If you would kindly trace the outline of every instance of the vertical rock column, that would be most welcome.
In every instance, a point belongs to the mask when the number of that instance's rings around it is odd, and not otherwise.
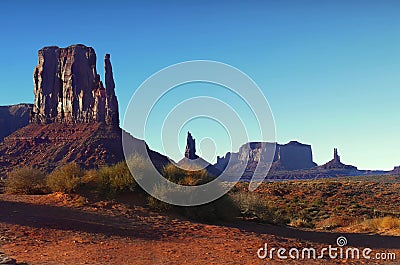
[[[32,112],[35,113],[35,121],[42,123],[46,123],[57,118],[57,113],[58,99],[59,99],[62,87],[62,83],[58,75],[60,71],[59,58],[59,48],[55,46],[46,47],[38,51],[38,65],[35,67],[33,76],[34,80],[34,90],[35,98]]]
[[[106,94],[105,115],[105,122],[108,124],[112,125],[119,126],[119,121],[118,102],[115,93],[115,83],[114,83],[112,67],[110,60],[110,54],[106,54],[104,59],[105,75]]]
[[[35,96],[34,105],[31,116],[31,122],[40,123],[64,122],[71,123],[80,123],[103,122],[109,125],[119,126],[118,103],[115,93],[115,87],[109,53],[105,57],[105,76],[106,88],[104,88],[96,69],[96,54],[93,48],[78,44],[64,48],[60,48],[55,46],[45,47],[38,52],[39,61],[34,71],[34,92]]]
[[[195,140],[192,136],[190,132],[188,132],[187,137],[187,143],[185,151],[185,158],[193,160],[198,158],[198,156],[196,154]]]

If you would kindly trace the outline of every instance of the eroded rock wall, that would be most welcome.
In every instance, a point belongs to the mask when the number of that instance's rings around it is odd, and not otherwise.
[[[266,164],[270,163],[269,158],[273,157],[271,170],[288,170],[309,169],[317,166],[317,164],[313,162],[312,154],[312,150],[310,145],[303,144],[296,141],[292,141],[285,145],[263,142],[251,142],[241,146],[238,153],[229,153],[224,157],[218,157],[215,167],[221,170],[223,170],[231,159],[232,169],[235,169],[235,164],[246,163],[246,172],[254,172],[259,162]],[[265,167],[268,165],[261,165],[261,167]]]
[[[55,122],[78,123],[103,122],[109,125],[119,125],[118,102],[114,91],[115,87],[110,59],[110,54],[105,55],[105,63],[106,87],[104,87],[96,68],[97,57],[93,48],[78,44],[63,48],[52,46],[42,48],[38,53],[38,64],[35,68],[34,73],[34,93],[35,97],[34,104],[31,116],[31,122],[43,124]]]

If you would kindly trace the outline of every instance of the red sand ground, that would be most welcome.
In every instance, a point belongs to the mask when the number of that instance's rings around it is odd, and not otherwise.
[[[256,256],[257,249],[267,243],[272,247],[298,248],[309,247],[320,249],[330,244],[334,246],[339,234],[323,232],[306,231],[240,221],[234,224],[210,225],[192,222],[175,216],[157,214],[141,206],[129,207],[123,204],[106,202],[89,203],[77,198],[62,194],[30,196],[0,195],[0,250],[21,262],[25,262],[31,265],[38,264],[147,264],[151,265],[162,264],[309,264],[377,264],[376,260],[325,260],[282,261],[276,257],[271,260],[261,260]],[[400,259],[400,238],[375,235],[344,234],[352,246],[373,248],[374,253],[379,251],[394,252],[398,260]],[[387,260],[380,264],[388,264]]]

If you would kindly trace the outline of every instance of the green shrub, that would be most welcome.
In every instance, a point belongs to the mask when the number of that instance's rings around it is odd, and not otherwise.
[[[125,162],[121,162],[114,165],[101,168],[96,172],[95,171],[96,176],[96,180],[98,189],[101,193],[113,196],[123,192],[130,192],[135,190],[137,184],[132,176],[126,163]]]
[[[271,205],[266,201],[261,198],[258,194],[253,192],[248,192],[241,191],[229,194],[229,195],[236,204],[242,214],[243,218],[252,219],[262,222],[273,224],[283,225],[288,223],[290,219],[288,217],[286,212]]]
[[[240,213],[236,205],[229,196],[226,195],[214,201],[200,206],[174,206],[153,197],[149,196],[148,201],[148,206],[154,210],[163,211],[171,211],[176,212],[190,219],[198,221],[207,222],[230,221],[239,216]],[[172,182],[186,186],[195,186],[207,183],[208,182],[213,179],[205,169],[192,171],[184,170],[172,164],[169,164],[163,168],[163,176]],[[173,189],[169,190],[168,185],[156,185],[153,189],[153,193],[160,199],[167,197],[169,192],[173,192]],[[178,196],[195,196],[192,194],[186,194],[182,189],[182,194]],[[177,196],[178,191],[174,190],[174,195]]]
[[[5,189],[6,193],[15,194],[40,194],[44,192],[45,188],[44,173],[37,169],[30,167],[24,167],[15,169],[9,173],[7,178],[5,182]]]
[[[80,167],[80,166],[75,163],[71,163],[54,170],[51,174],[47,176],[46,181],[47,186],[49,187],[51,191],[56,192],[60,192],[71,193],[77,191],[78,187],[82,184],[82,178],[84,175],[84,171]]]
[[[232,221],[240,215],[240,211],[235,203],[228,195],[225,195],[220,198],[212,202],[202,205],[198,206],[186,207],[180,207],[180,211],[182,215],[188,218],[196,221],[207,222]]]
[[[167,179],[172,182],[177,183],[183,180],[186,176],[186,171],[170,163],[163,167],[163,176]]]
[[[170,204],[160,200],[152,196],[148,196],[148,200],[147,198],[149,208],[150,208],[157,211],[165,212],[172,209],[174,206]],[[153,194],[159,198],[164,198],[168,195],[168,191],[169,192],[167,187],[163,185],[156,185],[153,189],[152,194]]]
[[[163,169],[163,176],[170,181],[181,185],[190,186],[195,186],[204,184],[212,180],[214,178],[213,177],[209,175],[206,169],[192,170],[185,170],[178,167],[173,164],[167,164]]]
[[[97,170],[91,170],[87,171],[84,178],[85,188],[93,189],[100,193],[101,195],[109,197],[114,197],[122,193],[131,192],[142,191],[138,185],[135,179],[151,179],[149,174],[154,174],[155,170],[152,164],[140,155],[134,155],[125,162],[120,162],[111,166],[104,166]]]

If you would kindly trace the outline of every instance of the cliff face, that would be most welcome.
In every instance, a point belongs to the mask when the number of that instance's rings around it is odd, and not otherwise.
[[[30,122],[44,124],[55,122],[76,123],[104,122],[109,125],[119,126],[118,105],[114,90],[115,86],[113,78],[112,68],[109,55],[105,55],[105,75],[106,87],[104,87],[96,68],[96,54],[93,48],[82,45],[73,45],[66,48],[60,48],[55,46],[45,47],[38,51],[38,64],[35,68],[34,73],[34,94],[35,98]]]
[[[235,170],[235,164],[246,163],[247,161],[246,172],[254,172],[255,169],[260,161],[265,161],[267,157],[271,157],[273,154],[273,159],[271,169],[274,170],[288,170],[309,169],[317,166],[318,165],[312,161],[312,150],[310,145],[306,145],[295,141],[293,141],[283,145],[279,144],[275,144],[275,151],[272,155],[274,143],[251,142],[244,145],[240,148],[238,153],[228,153],[223,157],[217,157],[217,162],[215,166],[220,170],[224,169],[231,158],[233,165],[231,170]],[[266,167],[268,165],[259,165],[262,167]]]
[[[32,104],[17,104],[19,105],[4,106],[0,106],[0,143],[5,137],[9,135],[15,131],[25,126],[29,123],[30,112],[32,111]]]
[[[312,150],[310,145],[302,144],[296,141],[292,141],[287,144],[283,145],[278,145],[277,147],[276,160],[273,162],[278,162],[273,165],[276,169],[290,170],[305,169],[313,168],[317,166],[317,164],[313,162]]]

